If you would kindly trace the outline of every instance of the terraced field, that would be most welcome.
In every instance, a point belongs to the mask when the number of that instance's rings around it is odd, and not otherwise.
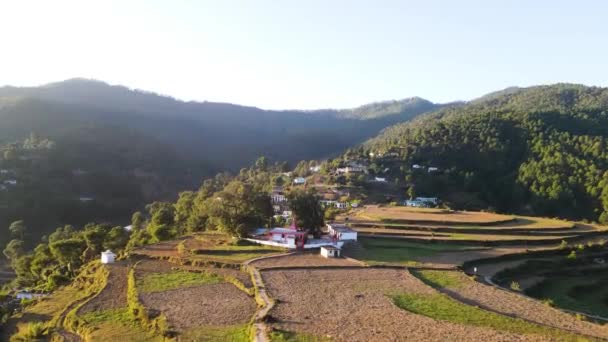
[[[347,223],[363,237],[384,237],[412,242],[431,242],[499,247],[512,245],[529,246],[556,246],[562,242],[575,243],[601,237],[608,237],[608,228],[588,224],[576,223],[553,219],[503,215],[481,212],[462,212],[437,209],[426,209],[402,207],[388,207],[368,206],[349,213]],[[346,220],[345,215],[342,219]]]
[[[271,327],[279,331],[288,331],[307,336],[308,340],[320,340],[325,337],[337,341],[372,341],[418,340],[433,341],[458,340],[511,341],[538,341],[567,340],[584,337],[568,331],[516,319],[503,315],[472,307],[447,299],[434,289],[426,285],[403,269],[385,269],[361,268],[357,269],[334,269],[264,270],[262,275],[270,295],[277,300],[277,304],[270,312]],[[473,312],[472,318],[480,318],[469,322],[432,317],[433,313],[416,313],[417,309],[406,305],[402,301],[409,296],[420,299],[438,298],[454,306],[463,305]]]

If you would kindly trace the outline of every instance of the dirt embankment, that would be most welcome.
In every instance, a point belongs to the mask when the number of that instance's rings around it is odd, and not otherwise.
[[[358,263],[344,258],[326,258],[321,256],[317,253],[314,254],[310,253],[302,253],[300,254],[293,254],[254,261],[250,264],[259,269],[263,269],[281,267],[312,267],[335,266],[362,266]]]
[[[410,293],[431,294],[436,292],[405,271],[392,269],[355,269],[333,270],[312,269],[308,270],[268,270],[261,272],[270,295],[278,301],[270,314],[275,323],[271,325],[278,329],[300,332],[320,336],[328,336],[339,341],[524,341],[545,340],[541,337],[533,336],[523,336],[495,331],[491,329],[449,323],[410,313],[395,306],[387,295],[393,293]]]
[[[574,316],[555,309],[538,301],[526,298],[510,292],[476,282],[459,272],[451,272],[462,280],[463,285],[455,288],[444,289],[447,294],[462,302],[513,317],[519,317],[537,323],[571,331],[576,333],[605,338],[608,338],[608,325],[599,325],[579,320]]]

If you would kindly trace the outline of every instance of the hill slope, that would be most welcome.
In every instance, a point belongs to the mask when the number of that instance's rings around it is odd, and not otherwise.
[[[398,161],[403,166],[399,176],[401,180],[405,179],[418,195],[438,195],[457,208],[494,208],[502,211],[557,216],[579,219],[608,220],[608,200],[608,89],[569,84],[525,88],[512,88],[480,98],[463,106],[447,108],[421,116],[411,122],[392,126],[363,145],[359,152],[363,155],[373,152],[398,152]],[[423,169],[412,170],[412,164],[438,167],[440,172],[427,172]]]
[[[206,102],[183,102],[170,97],[90,80],[74,79],[38,87],[0,87],[0,151],[11,158],[0,157],[0,168],[11,172],[0,175],[0,183],[16,179],[19,185],[0,190],[0,229],[15,220],[24,219],[30,224],[47,232],[64,223],[81,224],[94,220],[122,220],[139,206],[152,201],[174,198],[178,191],[199,186],[200,180],[222,171],[237,171],[263,155],[274,161],[295,162],[304,159],[324,158],[335,154],[376,134],[386,126],[409,119],[440,106],[421,99],[400,101],[390,106],[375,106],[349,110],[287,111],[272,111],[230,104]],[[23,141],[32,133],[52,141],[54,148],[35,150],[25,148]],[[79,197],[95,199],[83,205]]]

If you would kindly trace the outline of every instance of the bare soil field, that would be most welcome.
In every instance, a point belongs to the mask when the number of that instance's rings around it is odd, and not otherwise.
[[[260,269],[265,269],[279,267],[312,267],[335,266],[362,266],[358,263],[344,258],[326,258],[321,256],[317,253],[301,253],[295,254],[274,257],[272,258],[255,261],[250,264]]]
[[[176,265],[167,261],[163,260],[151,259],[146,259],[148,260],[143,260],[137,264],[136,271],[136,276],[142,273],[159,272],[159,273],[170,272]]]
[[[129,269],[126,263],[107,264],[106,267],[108,268],[109,274],[106,286],[97,296],[81,307],[78,313],[80,315],[95,311],[102,311],[127,307],[127,277]]]
[[[169,241],[165,241],[158,243],[144,246],[137,249],[132,254],[137,254],[146,255],[152,257],[179,257],[179,254],[177,250],[177,245],[183,240],[173,240]]]
[[[309,334],[321,337],[329,337],[338,341],[447,341],[540,341],[548,339],[530,335],[524,336],[494,331],[492,329],[461,325],[436,320],[423,316],[410,313],[395,306],[386,294],[397,293],[409,293],[432,294],[436,292],[405,271],[392,269],[366,269],[332,270],[312,269],[308,270],[268,270],[261,272],[270,295],[277,300],[277,305],[271,310],[272,328]]]
[[[604,326],[583,321],[578,319],[573,315],[567,314],[542,303],[542,302],[524,297],[492,286],[482,284],[471,279],[460,272],[452,271],[441,271],[446,272],[455,277],[461,282],[461,286],[450,286],[442,290],[451,297],[470,305],[478,306],[487,310],[514,317],[519,317],[533,322],[571,331],[577,333],[604,338],[608,337],[608,324]]]
[[[184,288],[160,292],[141,294],[140,298],[144,306],[160,311],[165,314],[170,325],[180,331],[202,326],[228,326],[245,323],[250,320],[256,309],[255,301],[233,285],[228,283],[215,284]]]
[[[481,212],[446,211],[439,209],[430,209],[422,210],[418,208],[367,206],[361,209],[351,212],[352,219],[367,220],[393,220],[397,221],[444,222],[458,223],[479,224],[494,224],[506,222],[514,219],[512,216]]]

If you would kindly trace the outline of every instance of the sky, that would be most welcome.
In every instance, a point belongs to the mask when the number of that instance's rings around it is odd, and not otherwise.
[[[371,102],[419,96],[437,102],[472,99],[507,87],[566,82],[608,87],[608,43],[608,2],[593,0],[436,1],[340,0],[219,0],[215,1],[63,0],[0,0],[0,85],[33,86],[78,77],[91,78],[168,95],[184,100],[228,102],[270,109],[348,108]]]

